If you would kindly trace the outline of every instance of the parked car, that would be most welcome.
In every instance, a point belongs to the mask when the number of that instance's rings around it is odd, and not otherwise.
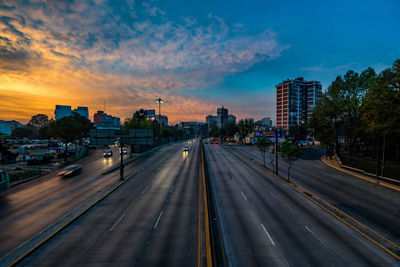
[[[184,146],[183,149],[183,151],[189,151],[189,147],[188,146]]]
[[[65,169],[58,173],[58,175],[63,177],[67,177],[71,176],[80,172],[81,168],[81,166],[77,164],[73,164],[66,167]]]
[[[103,156],[106,157],[111,157],[113,154],[114,153],[110,150],[108,150],[104,152]]]

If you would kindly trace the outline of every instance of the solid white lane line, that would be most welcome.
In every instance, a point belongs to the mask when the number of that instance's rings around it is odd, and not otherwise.
[[[173,184],[169,192],[170,194],[174,188],[174,186]]]
[[[113,230],[118,224],[125,216],[127,214],[123,213],[121,217],[117,220],[110,230],[109,229],[110,232],[113,231]]]
[[[156,229],[161,218],[163,211],[161,211],[154,226],[153,228]]]
[[[241,193],[246,201],[248,201],[248,200],[243,192],[241,192]]]
[[[270,191],[270,195],[277,200],[279,199],[271,192]]]
[[[147,192],[149,188],[149,186],[145,186],[147,187],[141,192],[143,194]]]
[[[310,230],[312,229],[310,229],[306,226],[304,227],[316,238],[325,246],[328,247],[325,243],[325,242],[322,241],[315,233]]]
[[[268,237],[271,242],[274,247],[275,245],[275,244],[271,237],[266,229],[262,223],[261,225],[264,231]]]

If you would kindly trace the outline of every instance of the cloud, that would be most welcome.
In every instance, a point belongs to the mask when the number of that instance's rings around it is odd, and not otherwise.
[[[127,116],[142,104],[152,107],[154,98],[161,96],[169,99],[174,108],[168,108],[167,103],[165,110],[170,112],[171,121],[177,121],[185,116],[193,119],[203,117],[215,103],[195,98],[195,91],[208,86],[220,84],[227,76],[247,70],[257,63],[277,58],[287,46],[281,45],[275,33],[266,29],[257,33],[248,33],[241,23],[230,25],[217,16],[209,15],[206,23],[199,23],[195,17],[184,17],[182,21],[167,20],[166,11],[157,6],[156,2],[110,1],[78,1],[73,4],[63,1],[27,1],[22,2],[6,1],[0,8],[0,93],[11,92],[23,99],[25,94],[38,103],[48,102],[48,112],[61,100],[76,104],[76,96],[89,106],[95,106],[107,99],[121,117]],[[9,93],[9,101],[15,101]]]

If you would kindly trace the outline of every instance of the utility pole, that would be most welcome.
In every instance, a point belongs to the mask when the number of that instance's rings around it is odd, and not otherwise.
[[[121,135],[120,139],[120,143],[119,141],[120,145],[120,180],[124,180],[123,176],[124,174],[123,156],[123,138]]]
[[[278,174],[278,132],[276,127],[275,130],[275,142],[276,140],[275,147],[275,172],[277,176]]]

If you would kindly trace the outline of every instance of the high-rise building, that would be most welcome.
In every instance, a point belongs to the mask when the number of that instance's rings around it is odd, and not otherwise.
[[[287,130],[292,126],[303,123],[306,124],[310,118],[321,94],[322,90],[322,84],[318,81],[305,81],[303,77],[284,81],[276,86],[277,92],[276,119],[276,127]]]
[[[234,121],[236,124],[236,117],[233,115],[228,113],[228,109],[227,109],[222,106],[222,107],[217,109],[217,116],[208,115],[206,118],[206,122],[208,125],[209,129],[211,129],[211,125],[214,124],[215,124],[219,127],[217,128],[222,128],[227,121],[230,120]]]

